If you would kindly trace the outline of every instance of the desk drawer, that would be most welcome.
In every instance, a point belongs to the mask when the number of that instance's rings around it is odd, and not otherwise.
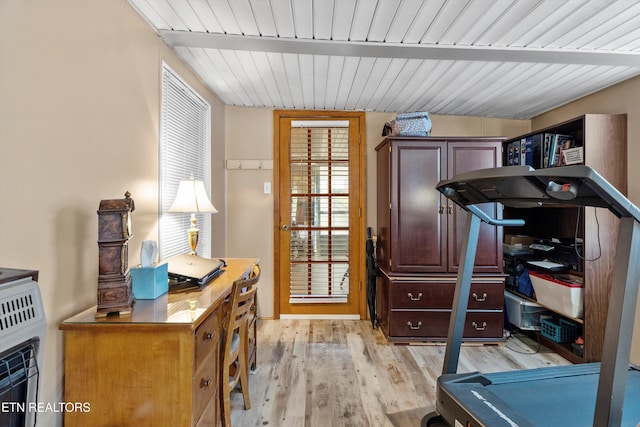
[[[451,309],[455,290],[455,282],[436,282],[422,281],[408,282],[392,281],[390,288],[390,308],[395,309]],[[502,310],[504,301],[504,286],[502,282],[480,282],[472,283],[468,305],[468,309],[487,310]]]
[[[219,346],[216,346],[209,356],[202,361],[201,365],[196,371],[193,377],[193,413],[195,419],[199,419],[203,413],[207,405],[216,400],[218,384],[218,361],[219,355],[218,350]]]
[[[442,340],[447,338],[451,310],[392,310],[389,315],[389,335],[395,337],[407,337]],[[490,312],[476,311],[468,311],[466,317],[463,338],[501,338],[503,333],[503,311]]]
[[[207,357],[208,354],[219,346],[220,336],[219,326],[218,311],[214,311],[197,329],[195,335],[195,369],[198,370],[201,365],[203,360]]]

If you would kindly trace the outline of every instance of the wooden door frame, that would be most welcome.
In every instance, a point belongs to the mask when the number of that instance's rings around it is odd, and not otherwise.
[[[359,196],[358,210],[359,214],[353,227],[352,237],[356,240],[356,248],[355,253],[350,253],[350,263],[358,268],[358,283],[350,282],[350,286],[358,286],[360,298],[358,305],[360,319],[366,319],[366,264],[365,260],[366,230],[366,112],[323,110],[274,110],[273,116],[274,130],[273,140],[274,154],[273,186],[274,206],[274,318],[279,319],[281,314],[280,295],[280,282],[282,276],[280,270],[280,243],[279,234],[281,225],[280,204],[280,195],[281,185],[287,185],[280,180],[280,152],[279,148],[280,132],[280,120],[284,118],[299,119],[318,118],[330,120],[337,120],[341,118],[358,118],[360,123],[358,147],[358,156],[355,160],[359,162],[359,175],[357,180],[358,186],[353,192],[358,192]]]

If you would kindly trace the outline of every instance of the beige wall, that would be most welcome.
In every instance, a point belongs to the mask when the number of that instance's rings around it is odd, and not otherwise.
[[[532,129],[538,129],[558,123],[588,113],[599,113],[608,114],[627,113],[627,143],[628,197],[635,205],[640,205],[640,170],[635,163],[640,157],[640,76],[607,89],[596,93],[532,119]],[[637,309],[634,327],[634,336],[631,353],[631,362],[640,366],[640,310]],[[637,303],[640,307],[640,298]]]
[[[228,256],[247,257],[258,257],[262,260],[263,274],[261,279],[258,297],[259,315],[265,318],[274,318],[273,245],[273,229],[274,199],[273,194],[265,195],[263,191],[263,182],[273,182],[273,170],[261,170],[229,169],[227,173],[227,230],[228,234],[227,249]],[[228,160],[273,160],[273,110],[266,108],[253,108],[227,107],[226,139]],[[512,137],[529,131],[529,121],[445,116],[432,116],[433,127],[432,136],[499,136]],[[366,114],[367,219],[366,224],[376,230],[376,163],[375,148],[383,138],[381,134],[384,123],[396,115],[389,113],[376,113],[370,112]]]
[[[161,41],[125,0],[58,0],[1,0],[0,5],[0,201],[0,266],[38,270],[48,326],[40,401],[53,403],[62,401],[63,362],[62,335],[56,328],[62,320],[95,304],[98,272],[97,243],[97,209],[101,199],[121,198],[126,190],[131,192],[137,208],[133,214],[133,238],[130,243],[129,265],[139,263],[140,242],[144,239],[157,240],[158,170],[158,133],[161,60],[165,61],[212,104],[214,192],[213,201],[221,212],[213,217],[215,251],[224,250],[224,124],[224,107]],[[38,416],[40,426],[62,425],[60,414],[44,413]]]

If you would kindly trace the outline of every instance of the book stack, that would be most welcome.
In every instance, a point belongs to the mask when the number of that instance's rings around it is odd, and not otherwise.
[[[565,165],[572,164],[582,163],[582,147],[576,147],[574,138],[570,135],[547,133],[541,133],[525,137],[507,144],[507,165],[528,165],[535,169]]]

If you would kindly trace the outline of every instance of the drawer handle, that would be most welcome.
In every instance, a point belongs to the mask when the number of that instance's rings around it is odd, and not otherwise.
[[[472,295],[474,299],[478,302],[482,302],[486,301],[487,297],[487,293],[483,293],[482,297],[477,297],[479,296],[475,293],[472,294]]]
[[[422,295],[422,294],[420,291],[416,297],[414,297],[412,293],[408,292],[410,293],[407,294],[410,299],[410,300],[415,301],[419,301],[421,299]]]
[[[215,333],[213,332],[208,332],[204,334],[204,340],[207,341],[211,341],[215,335]]]
[[[414,330],[418,330],[422,326],[422,322],[420,321],[419,320],[416,326],[413,325],[411,321],[408,321],[407,324],[408,325],[410,329]]]
[[[209,377],[209,378],[204,379],[206,378],[201,379],[200,387],[207,390],[212,383],[212,378]]]
[[[485,322],[483,322],[481,327],[477,326],[479,325],[474,321],[473,323],[472,321],[472,326],[478,331],[484,331],[486,328],[487,327],[487,323]]]

